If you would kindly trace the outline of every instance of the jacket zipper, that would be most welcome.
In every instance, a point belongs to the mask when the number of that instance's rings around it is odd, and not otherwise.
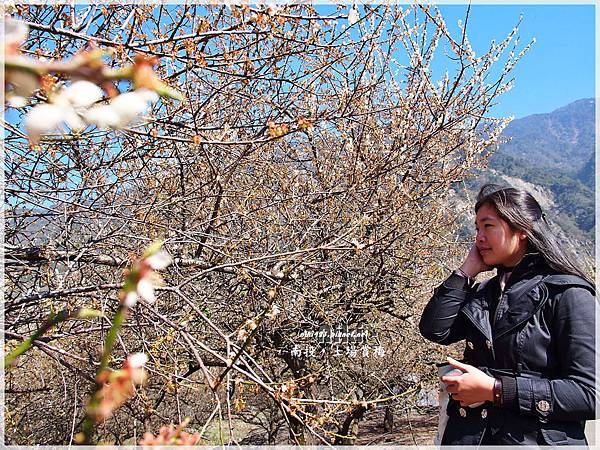
[[[483,440],[488,430],[488,428],[487,423],[485,427],[477,445],[477,448],[481,447]]]
[[[495,326],[495,322],[497,321],[500,309],[499,309],[501,304],[505,299],[506,298],[504,295],[505,289],[501,289],[500,296],[496,305],[495,312],[494,310],[494,314],[492,317],[492,331]]]

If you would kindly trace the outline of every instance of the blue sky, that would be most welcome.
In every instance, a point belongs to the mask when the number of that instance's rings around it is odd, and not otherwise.
[[[549,112],[581,98],[594,97],[595,83],[594,69],[595,65],[595,5],[489,5],[477,4],[471,6],[468,33],[475,52],[481,53],[488,49],[491,40],[501,41],[518,22],[519,16],[524,15],[519,29],[520,49],[535,37],[537,41],[514,70],[515,87],[498,99],[498,104],[489,113],[493,116],[512,116],[519,118],[532,114]],[[457,19],[465,19],[466,5],[440,5],[450,31],[458,33]],[[319,5],[318,9],[331,14],[335,8],[331,5]],[[10,119],[14,116],[9,113],[6,117]]]
[[[519,26],[519,51],[535,37],[536,42],[512,72],[515,82],[513,89],[498,98],[498,104],[490,110],[489,115],[499,117],[512,116],[518,118],[537,113],[547,113],[580,99],[595,97],[595,6],[591,4],[582,5],[566,4],[543,5],[539,4],[474,4],[471,8],[467,31],[473,48],[479,56],[488,50],[492,40],[498,42],[504,39],[518,23],[521,15],[522,20]],[[443,4],[439,6],[451,33],[458,37],[460,32],[457,21],[464,21],[468,6],[466,0],[463,4]],[[439,79],[445,68],[454,67],[448,60],[444,61],[443,51],[438,46],[438,52],[432,64],[433,79]],[[321,5],[318,9],[330,14],[334,14],[334,7]],[[349,3],[341,13],[347,13],[350,7]]]
[[[521,47],[535,37],[536,42],[514,70],[515,88],[499,98],[499,104],[491,111],[491,115],[504,116],[512,115],[517,118],[536,113],[549,112],[576,100],[595,96],[595,49],[595,11],[593,5],[472,5],[468,31],[474,50],[478,53],[487,49],[492,39],[501,40],[516,24],[522,13],[523,19],[519,28],[521,39]],[[446,20],[449,29],[458,31],[457,22],[459,18],[464,19],[467,5],[442,5],[440,8]]]

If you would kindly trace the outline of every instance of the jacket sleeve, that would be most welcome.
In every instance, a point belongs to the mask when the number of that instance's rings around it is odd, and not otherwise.
[[[595,401],[596,395],[595,378],[595,297],[584,288],[568,288],[559,299],[555,307],[554,323],[552,329],[553,339],[556,343],[556,353],[559,359],[560,375],[555,379],[530,379],[522,377],[503,379],[503,391],[506,382],[509,391],[512,391],[511,384],[517,388],[515,401],[508,400],[507,407],[518,408],[521,415],[535,415],[543,422],[551,420],[570,421],[595,420]]]
[[[422,314],[419,325],[419,329],[422,336],[431,341],[441,344],[447,345],[461,340],[465,338],[464,332],[463,319],[458,313],[462,305],[465,301],[469,292],[468,283],[468,279],[454,273],[434,290],[434,294],[426,306]]]

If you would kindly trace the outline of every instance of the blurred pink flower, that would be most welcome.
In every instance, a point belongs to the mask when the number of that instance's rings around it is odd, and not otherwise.
[[[199,433],[188,433],[183,430],[189,422],[189,418],[186,418],[183,422],[176,427],[172,424],[168,426],[162,426],[159,431],[158,435],[154,436],[151,432],[146,432],[140,442],[141,447],[156,446],[189,446],[200,445],[201,441],[201,437]]]
[[[155,287],[163,282],[160,277],[155,271],[164,269],[172,263],[170,255],[164,250],[160,249],[160,243],[154,243],[140,260],[136,262],[128,273],[124,287],[120,294],[121,300],[124,306],[130,308],[134,307],[140,297],[150,303],[155,302]]]
[[[145,384],[147,377],[144,367],[148,359],[146,355],[142,353],[135,353],[128,356],[123,364],[123,368],[119,370],[106,370],[97,375],[96,382],[102,383],[102,387],[98,392],[95,397],[98,402],[95,406],[88,405],[88,413],[97,423],[108,419],[114,411],[136,394],[136,386],[140,386]]]

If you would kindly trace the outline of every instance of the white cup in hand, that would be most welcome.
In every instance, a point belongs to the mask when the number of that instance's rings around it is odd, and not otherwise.
[[[445,364],[447,365],[438,366],[438,372],[440,379],[440,398],[442,398],[442,395],[448,396],[447,389],[448,385],[441,381],[441,377],[446,375],[453,376],[459,376],[463,374],[463,373],[460,369],[456,368],[449,364]],[[467,406],[473,408],[477,407],[483,404],[485,402],[476,402]]]

